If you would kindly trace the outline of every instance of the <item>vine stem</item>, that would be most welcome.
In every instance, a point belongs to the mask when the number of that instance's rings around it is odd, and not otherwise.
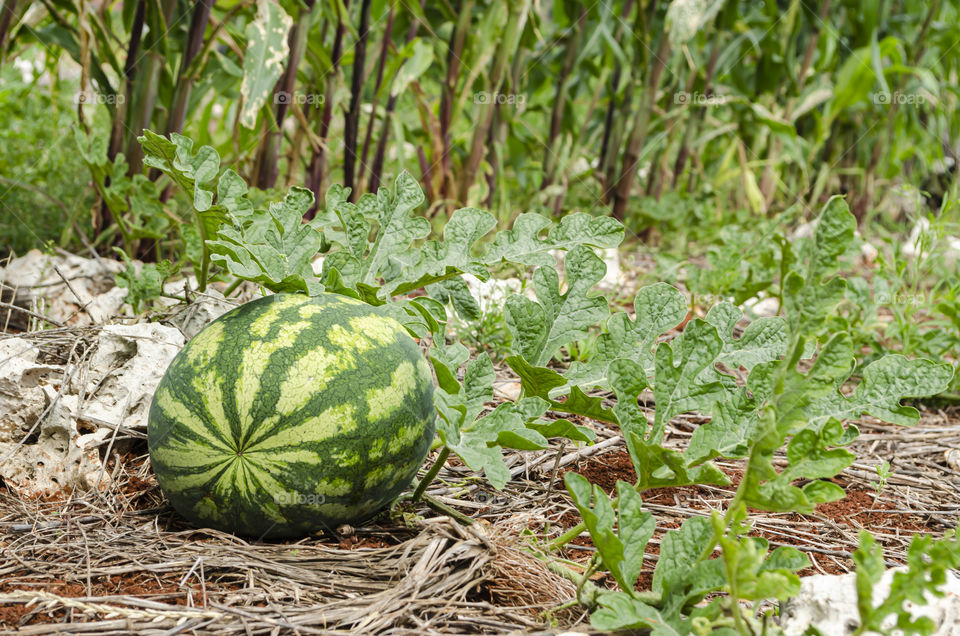
[[[437,458],[425,476],[423,480],[419,482],[411,498],[414,503],[422,498],[427,487],[434,479],[450,454],[449,447],[444,447],[440,452]]]
[[[583,573],[575,571],[564,565],[554,557],[539,550],[528,547],[527,552],[543,563],[548,570],[578,585],[579,595],[577,602],[582,605],[589,606],[595,605],[597,598],[607,590],[600,588],[588,580]],[[633,596],[642,602],[652,605],[660,604],[661,596],[653,592],[634,592]]]
[[[237,278],[224,290],[223,295],[225,297],[229,297],[244,281],[244,279]]]
[[[440,513],[449,516],[461,524],[466,526],[473,525],[476,521],[472,518],[456,510],[450,506],[429,495],[425,494],[422,497],[423,502],[431,508]]]

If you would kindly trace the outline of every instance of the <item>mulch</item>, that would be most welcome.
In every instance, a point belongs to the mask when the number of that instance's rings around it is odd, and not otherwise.
[[[317,535],[294,542],[257,542],[186,525],[169,507],[152,474],[142,432],[121,430],[115,445],[104,449],[111,484],[103,491],[59,493],[49,497],[29,497],[0,482],[0,626],[27,634],[49,633],[53,622],[63,634],[162,633],[485,633],[561,628],[587,629],[587,611],[575,605],[576,584],[534,556],[538,549],[580,520],[563,486],[563,474],[575,470],[611,493],[618,480],[632,481],[635,475],[619,429],[583,419],[598,435],[591,447],[555,439],[546,451],[506,453],[512,480],[499,492],[454,458],[448,461],[428,494],[477,521],[465,527],[425,506],[401,503],[394,512],[343,535]],[[862,435],[851,447],[859,459],[834,480],[848,491],[845,500],[819,506],[812,515],[753,513],[753,531],[776,545],[793,545],[810,556],[811,565],[804,574],[849,572],[861,529],[869,529],[883,547],[888,565],[904,564],[910,539],[919,532],[938,536],[955,527],[960,507],[960,478],[950,455],[960,449],[960,410],[921,407],[921,422],[913,429],[889,426],[867,417],[856,422]],[[663,534],[691,516],[726,510],[733,487],[696,486],[644,492],[645,507],[655,516],[659,527],[649,545],[637,589],[649,589]],[[80,349],[91,328],[39,331],[36,340],[49,364],[57,364],[72,347]],[[665,445],[681,450],[704,417],[688,413],[669,423]],[[568,568],[580,571],[595,551],[586,532],[559,553]],[[717,463],[737,484],[744,463],[723,461]],[[889,461],[892,474],[879,492],[877,465]],[[591,582],[602,587],[615,587],[610,577],[597,573]]]

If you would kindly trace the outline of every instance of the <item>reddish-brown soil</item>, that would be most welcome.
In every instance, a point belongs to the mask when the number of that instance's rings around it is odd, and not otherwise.
[[[76,597],[126,595],[150,599],[161,599],[166,603],[178,605],[187,605],[188,594],[197,600],[202,593],[198,585],[187,584],[183,587],[178,587],[176,582],[162,580],[147,572],[133,572],[121,575],[98,577],[91,578],[89,590],[84,583],[39,580],[13,585],[0,581],[0,593],[7,593],[19,590],[40,590],[63,597]],[[61,622],[65,619],[67,610],[39,611],[36,605],[27,608],[24,604],[0,605],[0,625],[7,627],[15,627],[24,625]],[[217,585],[218,592],[224,592],[235,587],[230,585]]]
[[[930,531],[921,515],[899,513],[894,510],[909,508],[907,501],[875,501],[874,492],[855,487],[848,487],[846,497],[839,501],[818,505],[813,515],[761,513],[772,518],[803,526],[805,532],[820,535],[821,531],[836,534],[832,527],[857,532],[862,529],[898,534],[912,534]],[[698,486],[658,488],[642,493],[644,503],[662,506],[675,506],[707,512],[725,499],[724,492],[733,494],[742,477],[742,470],[725,469],[732,482],[729,486],[702,487]],[[610,496],[615,496],[617,480],[635,483],[636,475],[628,453],[625,449],[589,458],[560,471],[558,478],[571,471],[577,472],[599,486]],[[805,551],[815,565],[800,571],[801,576],[823,573],[840,574],[853,569],[849,554],[826,554],[811,550],[809,538],[761,528],[755,528],[754,534],[768,539],[772,545],[793,545]],[[659,555],[659,542],[668,530],[679,528],[685,517],[655,511],[657,530],[646,550],[647,556]],[[656,561],[648,558],[637,584],[637,590],[649,590]],[[573,548],[560,551],[564,558],[586,564],[594,551]],[[571,510],[559,518],[558,525],[566,530],[580,522],[580,516]],[[575,546],[594,547],[589,537],[581,536],[570,542]],[[615,587],[615,583],[607,576],[597,576],[597,581]],[[830,521],[830,528],[823,523],[825,519]]]

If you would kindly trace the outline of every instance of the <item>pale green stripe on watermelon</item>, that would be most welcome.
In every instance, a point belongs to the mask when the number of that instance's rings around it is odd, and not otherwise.
[[[199,374],[194,378],[193,387],[198,393],[209,416],[210,423],[215,429],[217,439],[230,450],[235,450],[235,446],[231,443],[232,437],[228,419],[223,409],[223,392],[220,383],[220,374],[216,368],[211,368]]]
[[[180,464],[176,460],[183,460],[182,453],[177,452],[177,448],[172,446],[155,455],[154,461],[163,464],[172,473],[165,480],[165,487],[181,490],[204,487],[220,478],[228,466],[229,458],[224,458],[219,461],[215,460],[207,465],[209,467],[198,470],[200,466],[192,464]],[[188,452],[193,449],[185,448]],[[210,460],[209,455],[205,459]]]
[[[280,393],[277,404],[277,411],[283,415],[289,415],[301,410],[311,398],[324,389],[329,381],[344,371],[352,368],[356,361],[354,357],[346,352],[328,353],[323,347],[317,347],[298,358],[291,364],[283,381],[280,386]]]
[[[236,387],[236,402],[237,410],[241,417],[240,428],[245,430],[253,425],[252,416],[252,407],[260,388],[261,378],[271,360],[271,356],[279,350],[291,347],[299,334],[311,326],[311,321],[301,321],[295,323],[282,325],[278,333],[269,340],[252,342],[243,353],[239,371],[239,377]]]
[[[359,451],[349,449],[345,449],[338,452],[336,452],[330,455],[331,459],[336,462],[337,465],[341,467],[346,467],[353,466],[360,462],[361,458]],[[370,457],[373,458],[371,453]]]
[[[386,440],[379,438],[374,440],[372,444],[368,455],[371,459],[375,460],[380,458],[383,454],[386,444]]]
[[[329,408],[318,415],[307,419],[295,425],[284,427],[274,431],[269,427],[264,427],[262,436],[250,443],[244,452],[270,452],[274,457],[278,451],[283,455],[282,449],[300,450],[306,444],[323,441],[338,435],[351,432],[356,429],[355,408],[352,404],[342,404]]]
[[[392,318],[384,316],[380,316],[365,315],[351,318],[348,322],[358,335],[362,335],[367,337],[382,345],[387,345],[395,343],[399,335],[407,335],[401,324]]]
[[[323,347],[317,347],[295,360],[288,370],[280,389],[277,410],[284,415],[289,415],[303,409],[309,400],[325,389],[329,381],[344,372],[357,368],[357,356],[377,346],[394,343],[403,330],[402,325],[394,320],[379,318],[372,320],[365,316],[352,318],[349,325],[357,331],[348,331],[341,325],[333,325],[326,332],[326,340],[340,349],[335,353],[328,353]],[[301,316],[305,309],[318,307],[314,305],[307,305],[299,309]],[[372,413],[370,417],[380,417]]]
[[[271,302],[266,312],[250,323],[250,332],[261,338],[266,337],[275,323],[286,317],[283,310],[303,305],[305,301],[304,297],[293,295],[288,295],[271,299]]]
[[[175,399],[172,395],[168,387],[162,387],[156,394],[154,399],[158,407],[172,420],[182,422],[191,432],[196,441],[200,442],[211,450],[230,453],[234,450],[230,441],[231,439],[229,435],[221,437],[217,428],[195,413],[184,403]],[[206,431],[211,435],[201,435]],[[195,448],[195,442],[190,448]],[[198,453],[204,449],[199,448]]]
[[[388,448],[390,453],[398,453],[403,449],[409,447],[415,443],[422,433],[422,429],[412,426],[403,426],[394,437],[390,440]]]
[[[241,500],[263,502],[262,498],[257,496],[264,488],[269,492],[281,492],[285,487],[266,471],[259,468],[254,462],[238,459],[232,462],[230,467],[223,477],[216,482],[215,489],[220,496],[225,499],[234,498]],[[285,521],[277,506],[271,502],[267,505],[261,505],[259,512],[267,516],[272,522],[281,523]]]
[[[187,350],[186,358],[188,362],[196,368],[202,368],[210,364],[223,342],[224,334],[224,324],[215,321],[202,330],[190,341],[190,346]]]
[[[349,494],[353,488],[353,483],[343,478],[327,479],[319,480],[314,491],[315,494],[327,497],[335,497]]]
[[[392,463],[388,463],[379,466],[370,471],[365,478],[365,487],[368,489],[381,484],[385,479],[387,477],[392,474],[395,468]]]
[[[369,417],[373,419],[382,419],[388,417],[404,406],[406,397],[415,390],[417,384],[415,367],[410,361],[403,361],[391,375],[391,382],[387,387],[369,389],[366,394]]]

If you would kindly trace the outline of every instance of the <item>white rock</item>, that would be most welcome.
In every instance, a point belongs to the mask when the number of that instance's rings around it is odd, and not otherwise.
[[[803,238],[813,238],[817,224],[816,220],[803,223],[796,228],[788,237],[791,241]]]
[[[25,340],[13,338],[0,341],[0,414],[0,475],[7,484],[31,494],[51,494],[75,488],[86,490],[95,486],[101,467],[99,450],[87,440],[81,443],[77,428],[78,396],[59,391],[55,384],[60,382],[64,371],[61,367],[37,364],[37,348]],[[102,440],[110,430],[102,429],[86,437],[99,435]],[[99,485],[104,486],[110,482],[106,474]],[[44,419],[38,424],[38,418],[45,413]]]
[[[879,254],[878,249],[869,242],[865,241],[861,245],[861,257],[866,264],[871,264],[875,262]]]
[[[89,259],[70,254],[50,255],[37,250],[31,250],[22,257],[14,259],[4,268],[0,268],[0,281],[15,290],[15,303],[25,307],[40,307],[45,314],[56,320],[72,325],[88,325],[102,320],[105,315],[112,315],[119,312],[123,305],[120,293],[116,291],[114,275],[123,269],[122,263],[108,259]],[[64,277],[70,282],[69,286],[63,282]],[[63,278],[56,272],[58,268]]]
[[[29,340],[12,337],[0,341],[0,475],[6,483],[27,493],[52,494],[73,489],[86,490],[109,485],[111,477],[102,470],[99,446],[113,434],[113,426],[98,426],[90,432],[78,429],[78,419],[93,427],[100,421],[135,428],[145,428],[148,408],[155,388],[173,357],[184,345],[184,338],[178,329],[154,323],[129,325],[108,325],[99,332],[94,353],[85,370],[90,377],[81,380],[80,371],[74,371],[73,380],[62,387],[65,367],[39,364],[37,348]],[[78,393],[82,384],[84,388],[82,405]]]
[[[760,298],[756,297],[745,300],[743,307],[751,314],[756,317],[763,317],[778,316],[779,302],[777,298],[771,297]]]
[[[178,313],[168,320],[178,328],[187,340],[192,338],[211,322],[237,306],[236,302],[229,301],[218,291],[208,286],[206,291],[198,294],[193,302],[186,306]]]
[[[97,349],[89,363],[89,379],[86,389],[87,399],[83,406],[83,414],[113,424],[121,424],[128,428],[145,429],[149,406],[156,387],[173,358],[185,344],[185,338],[178,329],[155,323],[145,323],[130,325],[108,325],[101,330],[97,342]]]
[[[22,81],[27,84],[32,83],[34,79],[34,65],[30,60],[23,58],[16,58],[13,62],[13,67],[20,72]]]
[[[841,575],[819,575],[804,577],[801,581],[801,590],[797,596],[782,603],[780,614],[781,627],[787,636],[799,636],[805,633],[809,626],[817,627],[823,634],[838,635],[853,633],[859,625],[859,613],[857,607],[856,578],[855,574]],[[929,617],[937,627],[935,636],[960,636],[960,578],[949,572],[947,580],[940,590],[946,594],[941,599],[927,594],[927,604],[919,606],[906,602],[913,618],[923,616]],[[904,569],[897,568],[886,571],[882,579],[874,588],[874,606],[879,605],[888,595],[895,571]],[[896,622],[891,616],[883,626],[891,630]],[[899,635],[903,633],[899,630],[892,630],[890,634]]]
[[[483,313],[488,313],[492,311],[499,311],[503,306],[508,296],[521,293],[523,286],[519,278],[497,279],[492,277],[486,281],[482,281],[478,278],[470,274],[464,274],[463,277],[472,294],[477,301]]]
[[[604,277],[598,282],[597,287],[605,291],[609,291],[614,290],[624,285],[628,282],[626,276],[621,267],[621,260],[618,248],[606,248],[601,251],[600,255],[606,268]],[[547,252],[552,255],[556,261],[558,270],[562,269],[567,251],[558,249],[552,249]],[[561,280],[561,291],[565,290],[566,281]]]
[[[107,322],[114,316],[132,314],[132,308],[128,311],[124,311],[125,300],[127,293],[126,288],[115,287],[105,293],[95,296],[86,307],[86,313],[95,324],[102,324]]]
[[[311,266],[315,276],[320,277],[322,273],[323,264],[325,256],[321,254],[314,257],[314,258],[311,262]]]
[[[908,238],[901,248],[901,254],[908,259],[917,258],[923,251],[923,255],[930,255],[932,249],[938,247],[936,243],[943,241],[943,254],[942,259],[947,268],[953,268],[960,259],[960,238],[953,236],[938,237],[932,234],[930,220],[922,216],[914,225]]]
[[[597,286],[602,289],[607,290],[614,290],[619,288],[627,283],[627,279],[621,267],[619,251],[617,248],[607,248],[602,251],[602,257],[606,267],[606,273]]]
[[[42,371],[56,371],[57,367],[36,364],[38,349],[32,342],[18,338],[0,339],[0,445],[15,443],[29,430],[45,406],[45,396],[38,383]],[[0,458],[7,453],[0,449]]]

